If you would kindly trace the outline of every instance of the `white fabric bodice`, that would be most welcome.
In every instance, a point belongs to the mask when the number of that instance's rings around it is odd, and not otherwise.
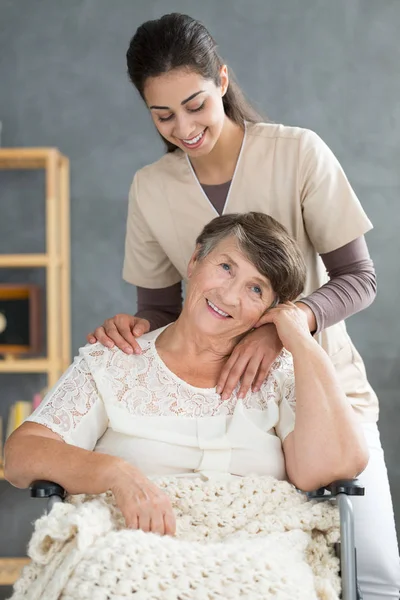
[[[294,428],[294,375],[291,355],[284,350],[275,362],[267,379],[257,393],[249,392],[243,400],[238,399],[236,389],[229,400],[223,401],[215,388],[197,388],[185,382],[168,369],[158,354],[154,343],[161,329],[141,337],[139,341],[143,351],[142,355],[127,355],[115,348],[109,349],[98,344],[81,347],[78,357],[28,420],[45,425],[58,434],[67,442],[87,449],[119,456],[142,469],[147,475],[200,474],[207,476],[263,474],[285,479],[284,457],[281,442]]]

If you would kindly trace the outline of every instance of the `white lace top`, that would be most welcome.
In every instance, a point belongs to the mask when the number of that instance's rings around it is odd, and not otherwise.
[[[169,370],[157,353],[155,341],[162,328],[138,338],[144,353],[140,355],[127,355],[117,349],[108,349],[98,343],[81,348],[73,363],[28,420],[44,425],[61,436],[65,442],[87,449],[119,456],[136,465],[148,475],[162,475],[200,473],[206,476],[262,474],[285,479],[284,457],[281,443],[294,428],[295,414],[294,375],[291,355],[284,350],[275,362],[267,379],[257,393],[249,392],[243,400],[237,398],[238,388],[229,400],[223,401],[215,389],[198,388],[186,383]]]

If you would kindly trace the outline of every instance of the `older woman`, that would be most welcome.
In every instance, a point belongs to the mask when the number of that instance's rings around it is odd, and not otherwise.
[[[331,360],[310,334],[305,314],[291,302],[303,291],[305,267],[299,250],[284,228],[266,214],[249,213],[217,217],[203,229],[188,267],[187,299],[176,323],[140,337],[141,355],[128,355],[116,348],[110,349],[99,344],[83,347],[74,362],[35,412],[8,440],[5,449],[5,476],[13,485],[24,488],[37,478],[58,481],[70,494],[112,491],[129,527],[160,533],[174,533],[175,521],[169,500],[151,481],[151,476],[173,474],[195,477],[243,476],[252,473],[287,478],[301,489],[310,490],[338,478],[354,477],[365,468],[367,461],[366,445],[354,412],[340,387]],[[224,401],[216,390],[219,374],[239,339],[250,330],[267,322],[275,324],[284,348],[259,391],[240,394],[240,385],[229,400]]]

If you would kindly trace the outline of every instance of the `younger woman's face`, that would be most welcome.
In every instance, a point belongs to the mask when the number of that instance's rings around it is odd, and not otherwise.
[[[180,148],[190,156],[199,157],[208,154],[214,147],[221,133],[225,118],[222,98],[228,86],[228,77],[226,67],[221,67],[221,84],[218,88],[212,80],[205,79],[196,73],[185,69],[176,69],[160,76],[148,78],[145,85],[144,94],[146,103],[151,113],[155,126],[164,138]]]

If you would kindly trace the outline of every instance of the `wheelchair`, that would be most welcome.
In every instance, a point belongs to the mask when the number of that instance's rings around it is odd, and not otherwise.
[[[351,501],[351,496],[363,496],[365,492],[364,488],[358,484],[357,480],[338,480],[327,486],[306,494],[309,499],[320,501],[332,501],[338,504],[340,519],[340,542],[336,545],[335,550],[340,562],[340,573],[342,588],[341,600],[362,600],[357,580],[357,561],[355,541],[353,507]],[[49,512],[56,503],[63,502],[68,493],[59,484],[49,481],[39,480],[32,483],[30,487],[30,495],[34,498],[47,499],[47,512]]]

